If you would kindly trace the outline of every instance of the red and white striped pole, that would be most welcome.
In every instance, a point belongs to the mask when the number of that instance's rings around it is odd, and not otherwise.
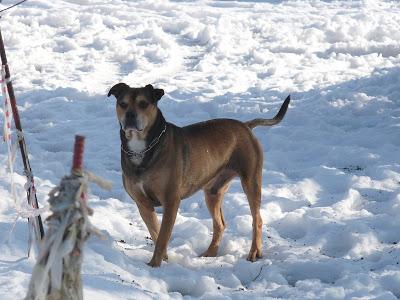
[[[0,28],[0,53],[2,65],[5,71],[5,79],[7,87],[9,98],[9,102],[11,106],[15,127],[18,132],[22,133],[22,128],[13,87],[12,83],[10,79],[10,73],[5,50],[2,34]],[[34,208],[39,208],[36,193],[32,171],[29,161],[26,144],[24,138],[24,136],[20,133],[19,140],[19,146],[24,167],[24,172],[27,177],[28,182],[27,189],[27,199],[29,204]],[[43,226],[41,217],[39,215],[35,217],[34,216],[33,220],[28,219],[29,223],[33,223],[34,225],[36,238],[39,240],[43,239],[44,233]],[[6,126],[11,126],[11,124],[7,124]]]

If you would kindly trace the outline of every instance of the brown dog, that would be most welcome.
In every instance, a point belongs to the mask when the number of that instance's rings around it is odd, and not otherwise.
[[[111,88],[107,96],[114,95],[117,100],[116,107],[117,115],[120,125],[122,178],[125,190],[134,200],[155,244],[155,249],[149,265],[156,268],[167,255],[167,245],[170,238],[180,202],[200,189],[204,190],[206,203],[213,220],[213,235],[210,247],[201,255],[210,257],[216,256],[225,226],[221,205],[224,194],[227,190],[230,182],[234,177],[239,176],[244,191],[248,199],[253,220],[253,229],[252,244],[247,259],[253,261],[262,256],[262,221],[260,213],[263,152],[259,142],[250,130],[258,125],[271,126],[280,122],[286,113],[290,100],[290,96],[285,100],[277,115],[272,119],[255,119],[245,123],[230,119],[217,119],[190,125],[182,128],[166,122],[157,104],[164,94],[163,89],[154,89],[151,84],[141,88],[132,88],[124,83],[118,83]],[[163,206],[163,216],[160,228],[154,207]]]

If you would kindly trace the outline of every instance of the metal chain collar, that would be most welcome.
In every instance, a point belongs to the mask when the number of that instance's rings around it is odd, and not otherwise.
[[[145,150],[138,152],[133,151],[124,149],[123,145],[121,145],[121,150],[125,153],[130,157],[134,157],[142,159],[146,153],[152,149],[159,141],[163,134],[165,133],[167,125],[165,124],[164,128],[159,135],[159,136],[154,139],[153,140]]]

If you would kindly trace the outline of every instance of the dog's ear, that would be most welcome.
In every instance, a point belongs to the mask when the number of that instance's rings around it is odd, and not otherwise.
[[[109,90],[108,97],[110,97],[110,95],[114,95],[117,99],[123,95],[128,89],[129,91],[129,86],[127,84],[123,83],[119,83],[115,85]]]
[[[152,94],[152,99],[154,103],[157,103],[161,98],[164,94],[164,90],[162,89],[154,89],[154,87],[150,84],[149,84],[144,87],[150,92],[151,96]]]

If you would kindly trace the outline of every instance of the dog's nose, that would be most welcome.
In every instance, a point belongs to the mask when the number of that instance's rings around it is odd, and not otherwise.
[[[136,118],[136,114],[137,116],[136,112],[135,112],[132,110],[128,110],[126,113],[126,118]]]
[[[137,126],[137,114],[133,111],[130,110],[126,112],[125,117],[125,129],[131,127],[136,128]]]

